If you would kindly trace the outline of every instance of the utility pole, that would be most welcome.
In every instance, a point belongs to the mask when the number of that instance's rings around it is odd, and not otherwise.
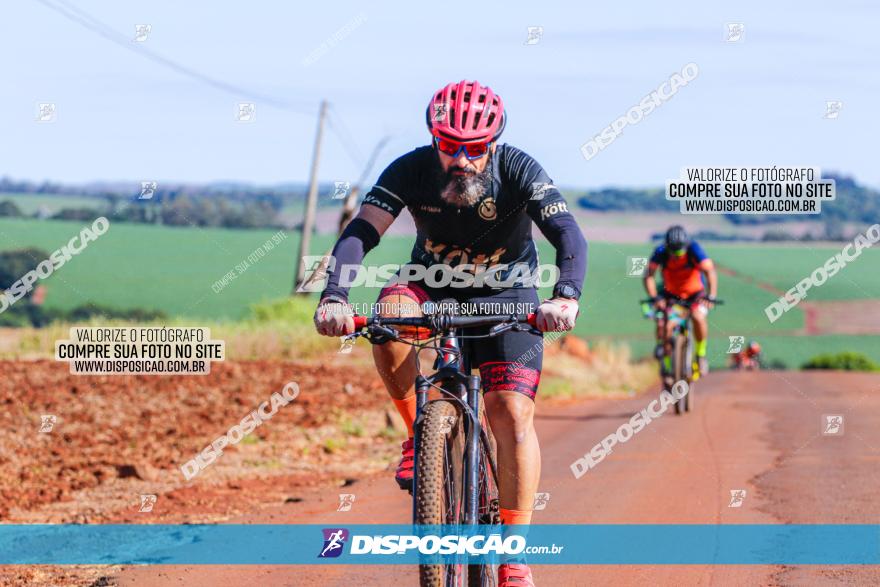
[[[309,189],[305,205],[299,249],[299,253],[296,259],[297,265],[297,271],[293,286],[292,294],[296,294],[298,285],[303,282],[305,275],[305,265],[302,257],[309,254],[311,237],[314,225],[318,194],[318,172],[322,139],[328,104],[326,100],[322,100],[320,110],[316,137],[314,147],[313,158],[310,176]]]

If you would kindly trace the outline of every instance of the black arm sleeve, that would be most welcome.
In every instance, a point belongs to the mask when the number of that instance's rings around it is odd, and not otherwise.
[[[321,296],[322,299],[329,296],[335,297],[347,301],[349,288],[340,284],[341,275],[345,272],[345,266],[359,265],[370,250],[377,246],[380,240],[380,236],[374,226],[363,219],[356,218],[348,224],[334,247],[332,253],[331,262],[327,269],[328,279],[327,284]]]
[[[556,250],[556,264],[560,272],[557,287],[567,285],[573,287],[577,292],[577,297],[580,297],[586,273],[588,246],[586,240],[573,216],[569,213],[549,217],[547,220],[538,223],[540,230]]]
[[[556,264],[560,272],[557,287],[567,285],[573,287],[577,292],[577,298],[581,294],[587,267],[587,242],[573,215],[569,212],[566,201],[544,169],[532,157],[520,150],[505,145],[504,162],[505,175],[516,185],[527,212],[543,234],[556,250]]]

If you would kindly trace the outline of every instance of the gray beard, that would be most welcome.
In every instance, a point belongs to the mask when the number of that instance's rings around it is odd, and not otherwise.
[[[483,197],[486,194],[491,178],[488,168],[483,173],[475,174],[469,174],[462,176],[451,176],[449,180],[441,191],[440,196],[443,201],[450,205],[461,208],[471,207],[477,204]]]

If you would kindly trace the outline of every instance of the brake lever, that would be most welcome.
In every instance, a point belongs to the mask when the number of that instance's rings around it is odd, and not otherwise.
[[[495,336],[511,330],[522,332],[527,332],[538,335],[543,335],[541,331],[527,323],[517,322],[513,322],[509,323],[506,323],[494,326],[489,331],[489,336]]]
[[[490,336],[496,336],[503,333],[513,329],[519,324],[517,323],[502,323],[504,324],[499,324],[490,328],[489,333]]]
[[[399,336],[399,332],[392,328],[383,326],[378,324],[374,324],[369,328],[369,333],[372,337],[377,335],[380,337],[385,337],[393,339],[397,339]]]

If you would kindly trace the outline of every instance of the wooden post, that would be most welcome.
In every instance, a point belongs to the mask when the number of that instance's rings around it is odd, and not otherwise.
[[[322,100],[320,110],[316,138],[315,140],[308,195],[306,200],[298,255],[296,260],[297,264],[297,270],[292,293],[296,295],[298,286],[303,282],[305,275],[305,266],[303,257],[309,254],[311,237],[314,225],[318,194],[318,172],[322,139],[328,104],[326,100]]]

